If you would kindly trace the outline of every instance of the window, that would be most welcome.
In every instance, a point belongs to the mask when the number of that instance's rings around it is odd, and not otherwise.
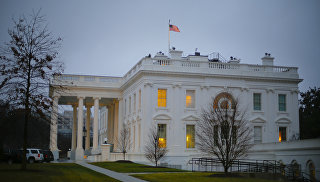
[[[195,125],[186,125],[186,148],[195,148]]]
[[[167,90],[165,89],[158,89],[158,107],[166,107],[167,103],[166,104],[167,100]]]
[[[279,107],[279,111],[286,111],[286,95],[284,94],[279,94],[278,97]]]
[[[136,94],[134,94],[133,105],[133,111],[136,112]]]
[[[254,144],[258,144],[262,142],[262,127],[260,126],[254,126]]]
[[[138,108],[140,111],[141,107],[141,90],[139,90],[139,94],[138,98],[139,96],[138,100],[139,98],[138,104]]]
[[[131,112],[131,95],[129,98],[129,107],[128,105],[129,109],[129,115]]]
[[[279,127],[279,142],[281,142],[286,141],[287,137],[286,136],[286,131],[287,127]]]
[[[33,154],[37,154],[39,152],[36,150],[31,150],[32,155]]]
[[[159,147],[164,148],[166,148],[166,124],[158,124],[158,134],[159,138],[158,139],[158,143]]]
[[[195,108],[195,90],[186,90],[186,107],[189,108]]]
[[[215,109],[233,109],[234,107],[234,101],[232,97],[233,96],[228,93],[224,92],[219,94],[215,97],[214,102],[213,106],[214,108]]]
[[[253,100],[254,110],[261,110],[261,94],[259,93],[254,93],[253,96]]]

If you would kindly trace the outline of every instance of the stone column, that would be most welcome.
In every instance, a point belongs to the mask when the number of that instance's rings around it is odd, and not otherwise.
[[[71,160],[75,160],[75,152],[76,148],[77,136],[77,105],[75,104],[71,107],[73,107],[73,121],[72,136],[71,154],[70,158]]]
[[[114,107],[115,109],[114,104],[115,103],[111,104],[111,109],[110,114],[111,112],[110,123],[110,140],[108,139],[110,142],[110,143],[114,144],[114,118],[115,114],[114,113]]]
[[[118,127],[119,123],[118,125],[119,121],[119,101],[117,100],[115,100],[114,105],[114,129],[113,136],[114,150],[117,149],[117,145],[118,133],[119,132]]]
[[[87,110],[86,116],[87,114],[86,119],[86,133],[85,148],[85,152],[87,156],[89,154],[90,146],[90,126],[91,122],[90,124],[91,120],[90,122],[91,116],[91,107],[90,105],[86,105],[86,112]]]
[[[93,98],[94,100],[94,113],[93,130],[93,145],[91,153],[93,154],[97,154],[99,153],[98,148],[98,123],[99,101],[100,98],[95,98],[97,97]]]
[[[110,103],[107,107],[108,111],[107,122],[107,141],[108,139],[107,143],[111,143],[111,106]]]
[[[60,159],[59,158],[59,150],[57,146],[57,140],[58,128],[57,124],[58,118],[58,103],[59,97],[54,95],[53,102],[51,117],[50,135],[50,149],[52,152],[54,156],[54,160]]]
[[[122,98],[118,98],[118,103],[119,101],[118,106],[118,123],[117,128],[118,126],[118,131],[117,136],[121,135],[120,134],[121,128],[122,130],[123,118],[123,100]]]
[[[78,122],[77,137],[77,141],[76,156],[76,160],[83,160],[84,154],[83,145],[82,147],[83,137],[83,101],[84,97],[78,97],[79,101],[78,102]]]

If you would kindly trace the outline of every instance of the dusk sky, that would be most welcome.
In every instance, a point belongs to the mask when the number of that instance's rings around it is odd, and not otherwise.
[[[172,0],[164,1],[147,0],[143,1],[120,1],[95,0],[89,1],[70,0],[66,1],[32,0],[1,0],[0,11],[0,45],[9,40],[7,29],[13,26],[11,17],[18,17],[23,14],[28,15],[34,10],[41,9],[42,14],[46,16],[49,30],[56,36],[60,36],[63,40],[59,58],[65,65],[65,73],[74,74],[115,76],[122,76],[143,57],[149,54],[154,55],[159,51],[168,52],[168,20],[180,28],[181,33],[171,32],[171,45],[180,50],[184,51],[185,55],[194,53],[195,47],[204,55],[214,52],[218,52],[227,58],[233,56],[241,59],[241,63],[256,64],[261,64],[261,58],[266,51],[276,58],[274,64],[280,66],[291,66],[298,67],[300,76],[304,81],[299,84],[300,91],[306,91],[309,87],[320,86],[320,0],[314,0],[239,0],[177,1]]]

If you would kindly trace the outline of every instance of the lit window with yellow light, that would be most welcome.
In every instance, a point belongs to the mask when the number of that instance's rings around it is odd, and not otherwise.
[[[186,125],[186,148],[195,148],[195,125]]]
[[[284,127],[279,127],[279,142],[282,142],[286,141],[286,137],[287,139],[286,134],[286,129],[288,128]]]
[[[167,95],[167,90],[165,89],[158,89],[158,107],[166,107]]]
[[[186,108],[194,108],[195,106],[195,90],[186,90]]]
[[[159,136],[158,140],[158,144],[160,148],[166,148],[166,124],[158,124],[158,138]]]

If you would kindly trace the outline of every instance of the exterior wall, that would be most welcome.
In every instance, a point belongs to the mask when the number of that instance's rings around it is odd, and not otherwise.
[[[298,96],[298,83],[302,81],[298,76],[297,68],[289,67],[273,66],[273,58],[268,57],[268,64],[258,65],[252,65],[235,63],[209,62],[206,56],[194,56],[170,58],[164,55],[157,55],[153,58],[147,57],[142,59],[122,77],[110,77],[75,75],[63,75],[54,80],[52,84],[59,85],[60,81],[68,88],[67,92],[60,94],[66,104],[73,104],[80,96],[88,98],[89,102],[95,97],[100,99],[99,146],[108,135],[109,117],[106,105],[114,104],[115,98],[119,103],[113,116],[114,120],[119,116],[117,126],[112,134],[117,135],[121,129],[123,123],[129,124],[132,146],[127,158],[131,160],[147,163],[143,155],[143,150],[151,127],[157,124],[167,124],[167,147],[169,151],[168,155],[162,162],[181,165],[185,165],[190,158],[203,156],[196,148],[190,149],[186,148],[186,124],[196,125],[202,108],[207,107],[214,97],[223,92],[229,92],[239,101],[240,109],[246,112],[251,127],[262,126],[262,144],[257,145],[250,155],[254,158],[258,156],[262,158],[278,160],[287,152],[298,157],[297,161],[304,160],[309,154],[303,144],[297,143],[298,147],[295,152],[286,149],[287,145],[295,145],[295,142],[285,142],[279,143],[279,127],[287,127],[287,141],[294,141],[299,135]],[[157,99],[158,89],[167,89],[167,107],[161,109],[157,105]],[[195,90],[195,108],[186,108],[186,90]],[[261,110],[257,111],[253,109],[253,93],[261,93]],[[286,111],[279,111],[278,104],[278,94],[286,94]],[[267,153],[260,150],[259,146],[269,147],[271,152]],[[111,153],[110,160],[115,160],[119,158],[119,154]],[[310,159],[319,161],[319,149],[314,150],[316,158]],[[56,92],[50,91],[51,96],[57,96]],[[272,148],[276,146],[281,146],[278,151]],[[317,170],[320,164],[315,162]],[[287,158],[281,160],[286,161],[292,160]]]
[[[287,126],[287,139],[291,140],[293,136],[299,133],[299,127],[297,111],[298,107],[297,98],[297,92],[290,92],[296,86],[288,84],[280,86],[269,82],[261,86],[261,83],[257,83],[243,80],[243,81],[229,79],[198,77],[190,77],[186,78],[176,76],[153,75],[143,77],[145,83],[142,89],[142,116],[141,120],[142,132],[142,136],[147,136],[148,132],[153,124],[167,124],[167,146],[169,150],[169,155],[174,155],[197,152],[197,149],[186,149],[186,124],[196,124],[202,109],[208,105],[214,97],[223,92],[230,92],[239,102],[242,110],[248,113],[247,119],[251,122],[251,126],[262,126],[262,143],[278,142],[278,130],[279,126]],[[135,138],[135,146],[138,142],[133,131],[134,127],[137,134],[137,127],[136,118],[140,118],[139,113],[131,112],[133,113],[127,113],[126,118],[131,128],[131,139]],[[167,89],[167,107],[163,108],[158,108],[157,103],[157,94],[158,89]],[[186,108],[185,103],[186,90],[195,90],[195,108]],[[261,93],[262,99],[262,111],[253,111],[253,93]],[[287,98],[286,103],[287,108],[285,112],[278,112],[278,93],[286,94]],[[124,98],[128,101],[141,88],[141,84],[131,92],[126,92]],[[142,143],[146,143],[147,137],[143,137]],[[127,111],[129,111],[129,106],[127,101]],[[207,85],[205,88],[201,85]],[[227,87],[225,83],[229,83]]]

